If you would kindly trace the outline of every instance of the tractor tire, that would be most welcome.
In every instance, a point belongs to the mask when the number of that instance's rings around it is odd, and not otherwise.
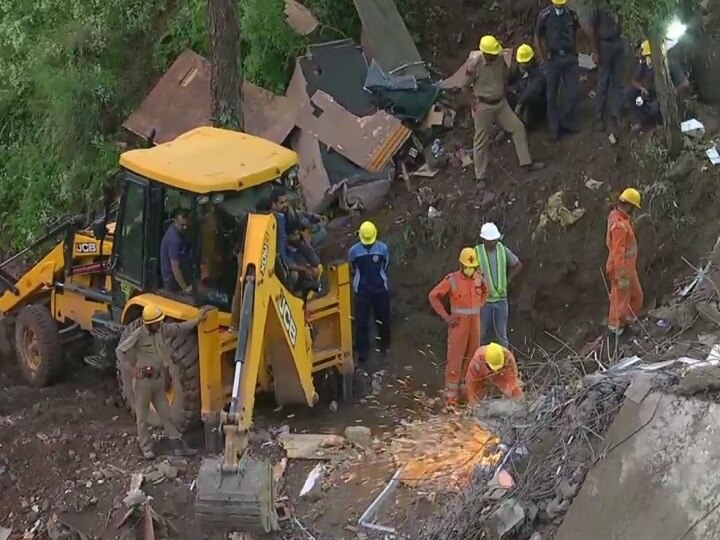
[[[183,436],[194,431],[201,426],[201,414],[199,371],[199,351],[196,331],[191,331],[184,335],[169,339],[167,344],[170,348],[173,360],[170,370],[172,382],[171,389],[167,394],[170,411],[170,419]],[[117,361],[117,374],[121,394],[129,410],[134,414],[135,402],[134,384],[135,380],[134,372],[132,368]],[[142,324],[142,320],[136,319],[125,327],[120,338],[120,343]],[[152,425],[161,426],[160,418],[151,406],[149,421]]]
[[[57,324],[48,308],[41,305],[27,305],[19,313],[15,322],[15,344],[18,361],[24,377],[31,386],[39,388],[51,385],[58,379],[62,372],[63,364],[63,353]]]

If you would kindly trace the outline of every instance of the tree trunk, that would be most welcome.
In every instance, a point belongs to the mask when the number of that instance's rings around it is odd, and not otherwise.
[[[211,100],[212,104],[211,117],[213,126],[239,130],[243,130],[242,99],[242,65],[238,18],[237,0],[208,0],[208,16],[211,45]]]
[[[654,78],[663,121],[663,128],[669,157],[674,160],[678,157],[683,148],[683,143],[680,128],[681,121],[679,112],[677,95],[670,76],[666,52],[663,44],[664,40],[659,32],[655,32],[651,37],[652,62],[654,67]]]

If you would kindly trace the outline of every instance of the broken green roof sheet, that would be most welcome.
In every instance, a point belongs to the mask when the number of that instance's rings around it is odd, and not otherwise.
[[[425,79],[429,77],[429,73],[407,28],[393,0],[354,0],[355,6],[361,20],[363,29],[363,48],[376,60],[386,73],[401,75],[413,75],[418,79]]]

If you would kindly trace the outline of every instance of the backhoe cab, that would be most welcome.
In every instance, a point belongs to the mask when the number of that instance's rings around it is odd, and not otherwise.
[[[323,293],[307,301],[307,291],[298,291],[278,254],[278,224],[274,215],[255,213],[256,204],[278,183],[294,188],[298,159],[295,152],[264,140],[237,132],[204,127],[189,132],[166,144],[125,152],[120,159],[122,177],[116,219],[107,194],[105,216],[91,227],[82,228],[75,222],[54,232],[66,237],[16,282],[0,264],[0,313],[15,323],[15,342],[19,361],[30,383],[39,386],[50,384],[62,372],[63,351],[68,343],[91,336],[94,349],[85,361],[98,366],[115,367],[114,350],[118,341],[138,327],[143,306],[157,304],[171,320],[189,320],[199,316],[200,306],[215,306],[195,332],[169,343],[173,356],[169,397],[172,419],[181,432],[189,432],[204,422],[207,444],[217,449],[224,434],[223,458],[202,464],[213,478],[210,483],[202,474],[198,482],[198,512],[214,520],[218,514],[235,521],[233,525],[268,530],[274,527],[273,491],[267,463],[247,468],[247,432],[250,428],[256,391],[273,392],[279,405],[302,403],[313,406],[318,400],[313,377],[324,370],[341,375],[346,393],[350,393],[353,367],[348,263],[327,264]],[[189,291],[168,291],[160,270],[162,240],[179,208],[189,215],[186,279],[191,286]],[[117,365],[120,389],[129,407],[134,404],[133,373],[127,366]],[[248,483],[265,487],[248,490]]]

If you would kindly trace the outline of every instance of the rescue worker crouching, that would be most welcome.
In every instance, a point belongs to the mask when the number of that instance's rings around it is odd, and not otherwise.
[[[508,92],[508,103],[513,108],[515,113],[523,122],[527,128],[536,125],[544,119],[546,114],[546,79],[544,70],[535,59],[534,49],[528,44],[523,44],[516,50],[516,67],[510,78],[510,88]]]
[[[468,398],[468,406],[473,407],[486,396],[488,382],[494,384],[507,398],[518,399],[524,397],[524,393],[519,375],[517,364],[513,352],[495,342],[488,345],[479,347],[473,356],[467,369]]]
[[[371,311],[376,323],[379,343],[378,350],[384,358],[390,345],[390,297],[388,281],[389,253],[387,245],[377,239],[378,232],[376,226],[371,221],[366,221],[361,224],[358,233],[359,241],[350,248],[348,258],[353,274],[355,329],[355,340],[358,368],[367,369],[370,349],[370,323]]]
[[[606,271],[610,284],[610,304],[608,320],[608,329],[611,334],[620,335],[635,321],[643,305],[643,293],[637,272],[637,257],[638,253],[637,242],[631,217],[635,211],[641,208],[641,194],[634,188],[626,188],[620,196],[618,204],[609,214],[606,238],[606,244],[609,252],[606,264]]]
[[[429,293],[429,300],[433,310],[448,324],[447,359],[445,374],[445,392],[447,405],[456,405],[463,398],[465,382],[464,377],[470,359],[479,345],[481,327],[480,312],[488,297],[488,288],[483,275],[479,268],[479,263],[474,249],[466,246],[459,255],[460,269],[445,276]],[[443,305],[442,300],[449,297],[450,311],[449,314]]]
[[[654,69],[651,56],[652,50],[649,40],[644,40],[640,47],[640,57],[632,76],[631,83],[625,91],[625,100],[632,113],[632,131],[636,132],[648,125],[662,120],[660,106],[655,86]],[[671,80],[680,99],[690,92],[690,84],[686,74],[681,64],[675,61],[669,60],[668,64]]]
[[[490,139],[490,128],[493,123],[499,124],[502,129],[511,134],[520,166],[527,170],[537,170],[545,167],[542,162],[533,162],[530,154],[525,127],[515,114],[508,104],[506,97],[508,78],[508,67],[500,56],[503,47],[494,36],[486,35],[480,39],[479,48],[482,54],[476,63],[468,67],[463,88],[471,107],[475,131],[473,149],[475,176],[480,188],[484,187],[489,161]]]
[[[152,404],[170,441],[176,456],[194,456],[198,452],[186,446],[180,433],[172,421],[166,391],[170,386],[169,368],[173,360],[166,339],[194,330],[206,316],[211,307],[202,308],[200,318],[181,323],[164,323],[165,315],[158,306],[148,305],[143,309],[142,318],[143,324],[118,345],[116,352],[120,367],[134,370],[135,380],[135,402],[134,406],[138,433],[138,442],[144,458],[151,459],[155,457],[148,422],[149,409]]]

